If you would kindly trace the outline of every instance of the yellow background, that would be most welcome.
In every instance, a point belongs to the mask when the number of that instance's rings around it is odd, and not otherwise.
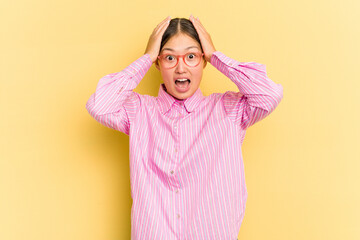
[[[244,220],[239,233],[239,239],[259,240],[318,239],[334,240],[343,239],[360,239],[360,141],[359,58],[360,54],[359,1],[310,0],[300,1],[270,0],[266,1],[195,1],[191,0],[175,1],[82,1],[9,0],[1,2],[0,15],[1,37],[0,70],[0,131],[0,240],[103,240],[130,239],[130,213],[132,200],[130,193],[128,140],[126,135],[100,125],[85,110],[86,101],[94,91],[100,78],[107,74],[120,71],[143,54],[150,34],[157,24],[168,15],[175,17],[188,17],[191,13],[198,16],[212,37],[216,49],[239,61],[255,61],[266,65],[268,76],[275,82],[284,86],[284,98],[278,107],[270,116],[248,129],[243,147],[246,181],[249,195]],[[201,85],[203,95],[237,89],[235,85],[208,63]],[[161,79],[159,73],[153,65],[135,91],[156,96]]]

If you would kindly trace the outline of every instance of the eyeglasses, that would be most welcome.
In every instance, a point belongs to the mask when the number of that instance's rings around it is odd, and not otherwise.
[[[190,67],[195,67],[199,65],[204,54],[202,53],[188,53],[184,55],[163,54],[159,55],[158,58],[162,66],[167,69],[173,68],[177,66],[180,58],[182,58],[185,64]]]

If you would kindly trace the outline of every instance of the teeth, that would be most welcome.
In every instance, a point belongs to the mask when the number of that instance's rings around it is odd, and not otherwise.
[[[182,81],[187,81],[189,79],[177,79],[177,81],[179,81],[184,82]]]

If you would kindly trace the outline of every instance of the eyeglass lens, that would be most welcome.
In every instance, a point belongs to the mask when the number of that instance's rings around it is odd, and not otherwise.
[[[189,53],[184,56],[185,57],[181,57],[174,55],[166,55],[162,58],[164,67],[169,68],[171,68],[175,66],[178,62],[178,58],[182,58],[188,66],[192,67],[197,66],[201,59],[201,54],[197,53]],[[179,59],[180,62],[182,60],[180,59]]]

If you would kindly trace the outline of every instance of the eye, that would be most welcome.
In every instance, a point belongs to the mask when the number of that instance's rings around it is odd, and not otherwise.
[[[166,57],[165,55],[165,60],[170,61],[174,61],[176,58],[175,57],[171,55],[167,55]]]
[[[193,61],[198,59],[198,57],[197,53],[188,53],[186,57],[188,59],[186,60]]]
[[[192,59],[196,58],[196,55],[192,53],[188,54],[188,59],[192,60]]]

